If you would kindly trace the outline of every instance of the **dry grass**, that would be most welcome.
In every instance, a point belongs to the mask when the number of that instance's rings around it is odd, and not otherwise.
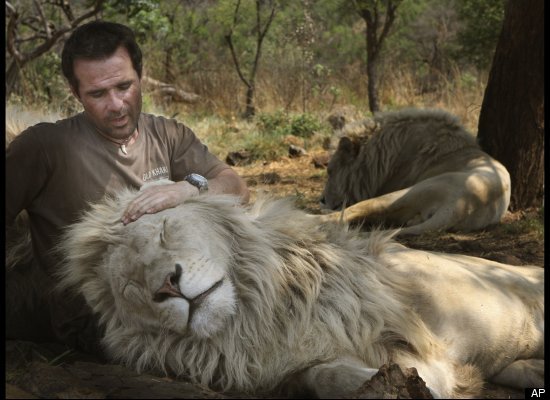
[[[244,100],[244,87],[231,76],[225,77],[214,75],[216,86],[201,87],[207,93],[201,93],[206,99],[196,106],[171,105],[168,115],[178,113],[178,117],[193,128],[215,154],[224,160],[228,152],[244,149],[256,149],[267,160],[271,161],[281,155],[281,138],[261,134],[256,123],[240,119],[238,110],[243,108]],[[380,102],[383,110],[392,110],[410,106],[430,108],[442,108],[458,116],[466,128],[475,134],[485,87],[486,80],[482,74],[478,76],[455,69],[450,78],[440,77],[432,91],[423,90],[423,86],[408,69],[387,73],[380,85]],[[336,110],[345,109],[346,114],[358,119],[370,115],[366,101],[366,83],[362,81],[353,86],[353,80],[346,83],[328,82],[325,87],[339,87],[338,96],[328,90],[308,99],[306,109],[324,125],[324,129],[312,140],[306,142],[306,151],[319,151],[324,138],[330,130],[327,121],[328,116]],[[260,78],[258,82],[257,99],[258,114],[265,113],[273,113],[282,110],[290,114],[298,114],[302,112],[301,89],[295,85],[286,85],[269,76]],[[349,75],[363,79],[359,73]]]
[[[201,102],[192,105],[179,103],[164,104],[151,93],[144,93],[143,111],[179,119],[190,126],[218,157],[225,159],[228,152],[244,149],[253,149],[259,159],[273,160],[284,154],[283,138],[259,132],[257,124],[253,121],[245,121],[239,118],[239,113],[244,107],[244,96],[245,88],[231,68],[221,68],[216,71],[200,72],[188,77],[189,83],[182,86],[201,95]],[[295,115],[306,111],[317,118],[325,126],[318,134],[304,143],[307,151],[320,151],[323,140],[329,132],[327,117],[336,109],[346,109],[346,113],[357,119],[370,115],[366,98],[366,79],[358,66],[351,66],[343,75],[331,74],[325,81],[315,80],[303,81],[291,74],[285,78],[281,74],[259,75],[256,100],[258,114],[280,111]],[[482,73],[476,75],[456,69],[447,77],[439,77],[430,90],[425,90],[425,82],[418,78],[410,68],[397,68],[383,73],[379,88],[379,96],[382,110],[389,110],[412,106],[442,108],[458,116],[467,128],[476,134],[480,107],[482,102],[486,79]],[[65,110],[63,104],[38,107],[41,111],[37,112],[26,108],[20,103],[6,107],[7,126],[11,132],[33,124],[42,119],[50,120],[74,112],[73,106]]]
[[[298,71],[284,73],[278,70],[271,74],[264,73],[260,70],[256,83],[255,104],[258,112],[270,113],[280,110],[293,113],[314,113],[324,118],[340,105],[353,105],[364,113],[368,113],[367,88],[367,80],[359,65],[354,65],[338,73],[334,71],[321,78],[310,75],[304,80]],[[382,111],[410,106],[442,108],[458,116],[466,127],[473,132],[477,132],[477,122],[487,79],[486,72],[464,71],[454,67],[447,75],[434,75],[427,77],[406,66],[400,66],[383,72],[379,84],[379,100]],[[170,113],[178,112],[182,115],[194,114],[209,115],[216,115],[226,120],[239,117],[244,109],[246,88],[237,76],[234,70],[228,67],[206,72],[197,72],[186,77],[182,86],[200,95],[202,99],[200,103],[195,105],[178,105],[170,107]]]

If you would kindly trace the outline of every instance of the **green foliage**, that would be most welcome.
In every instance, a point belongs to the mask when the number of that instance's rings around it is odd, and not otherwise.
[[[365,108],[366,102],[365,55],[365,24],[349,0],[275,0],[277,5],[275,18],[264,41],[256,84],[257,113],[283,109],[278,116],[264,117],[274,119],[269,128],[260,126],[269,122],[259,122],[258,129],[279,135],[293,134],[308,138],[318,128],[307,113],[330,112],[334,106],[351,103],[358,108]],[[242,0],[235,25],[233,23],[236,0],[107,0],[100,18],[130,25],[135,30],[144,55],[144,73],[154,78],[201,95],[202,102],[193,106],[173,104],[170,112],[195,112],[219,113],[227,116],[238,113],[244,94],[224,37],[233,28],[233,40],[245,77],[254,60],[256,42],[255,16],[255,1]],[[382,49],[380,71],[381,88],[391,85],[396,74],[409,74],[412,81],[410,91],[422,91],[434,78],[448,81],[455,78],[457,66],[468,73],[458,78],[462,88],[475,87],[476,77],[482,76],[490,61],[502,20],[503,0],[407,0],[400,3],[392,29]],[[58,67],[61,44],[25,67],[14,98],[24,99],[29,104],[53,104],[76,110]],[[404,96],[399,87],[394,92],[381,98],[383,108],[402,105]],[[52,23],[62,24],[62,15],[52,15]],[[263,25],[268,17],[268,7],[264,7],[261,17]],[[34,10],[31,3],[26,3],[26,17]],[[152,100],[145,97],[146,108],[153,107]],[[289,117],[292,112],[302,112],[302,116]],[[75,2],[74,7],[85,7],[83,2]],[[432,90],[440,90],[441,86],[433,85]],[[25,46],[32,48],[32,43],[25,41]],[[49,6],[42,0],[47,13]]]
[[[288,146],[283,142],[279,136],[268,136],[260,134],[258,135],[253,132],[244,138],[242,147],[248,150],[251,155],[251,160],[255,161],[257,160],[274,161],[288,154]]]
[[[463,26],[458,35],[458,41],[461,46],[460,53],[468,56],[471,61],[481,68],[488,67],[491,63],[495,47],[501,28],[504,17],[504,10],[505,0],[463,0],[455,2],[459,18]]]
[[[273,113],[261,113],[256,116],[256,122],[259,130],[262,134],[272,136],[280,136],[288,134],[289,117],[286,113],[281,110],[279,110]]]
[[[104,18],[111,20],[116,18],[121,15],[124,15],[127,23],[134,31],[139,42],[145,41],[146,38],[152,34],[158,38],[166,35],[168,29],[169,23],[168,19],[161,13],[160,9],[159,2],[155,0],[111,0],[106,3],[104,11]]]
[[[282,136],[291,135],[303,138],[310,138],[317,132],[322,130],[323,126],[319,120],[314,116],[308,113],[293,115],[289,115],[280,110],[272,114],[265,113],[259,114],[256,119],[258,128],[260,133],[266,136],[278,137]]]
[[[503,224],[501,229],[503,229],[507,234],[512,235],[517,235],[532,234],[539,238],[540,240],[544,240],[544,223],[543,210],[539,211],[539,215],[526,217],[526,218],[515,221],[508,224]]]
[[[309,138],[313,136],[313,134],[320,130],[322,127],[321,123],[313,116],[310,114],[303,114],[297,115],[292,118],[290,124],[290,134],[296,136],[305,138]]]

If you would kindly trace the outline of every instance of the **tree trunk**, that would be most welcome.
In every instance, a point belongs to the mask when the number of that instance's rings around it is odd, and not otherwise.
[[[530,0],[518,1],[510,0],[506,6],[503,26],[495,53],[481,109],[478,128],[478,138],[481,146],[485,151],[505,165],[511,176],[512,191],[510,209],[515,210],[541,205],[543,193],[544,166],[544,0]]]
[[[164,65],[164,81],[168,83],[173,84],[175,81],[175,79],[172,67],[172,62],[173,46],[171,46],[166,50],[165,54]]]
[[[377,82],[378,77],[377,74],[377,68],[379,52],[382,42],[377,36],[378,23],[374,21],[372,15],[365,15],[364,18],[366,22],[366,30],[367,68],[367,85],[369,104],[369,108],[372,113],[378,112],[379,110]]]
[[[367,64],[367,88],[368,92],[369,108],[372,113],[378,112],[379,110],[378,96],[377,85],[377,65],[378,61],[376,55],[368,55]]]
[[[395,18],[397,8],[402,0],[387,0],[382,7],[382,2],[375,2],[368,0],[354,0],[353,3],[356,10],[366,23],[366,38],[367,58],[366,62],[367,70],[369,108],[372,113],[379,111],[378,93],[377,82],[378,77],[377,70],[380,52],[385,39],[388,35]],[[381,18],[384,14],[383,24]]]
[[[16,61],[12,59],[10,64],[6,73],[6,92],[5,99],[8,100],[19,78],[19,74],[20,68]]]
[[[247,87],[246,96],[246,107],[244,115],[244,118],[247,119],[252,117],[255,115],[254,96],[255,91],[254,88],[254,84],[251,84],[251,85]]]

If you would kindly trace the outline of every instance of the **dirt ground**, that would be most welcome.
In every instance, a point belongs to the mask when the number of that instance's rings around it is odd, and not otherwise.
[[[92,357],[72,352],[60,346],[37,345],[32,343],[8,341],[6,345],[6,398],[244,398],[223,395],[195,385],[166,378],[145,374],[137,374],[121,366],[102,364]],[[544,244],[540,234],[528,229],[518,229],[517,223],[538,215],[536,210],[528,212],[508,213],[502,224],[478,232],[433,234],[397,239],[407,245],[414,248],[465,254],[482,257],[515,265],[531,265],[544,266]],[[234,168],[247,180],[253,200],[263,193],[277,197],[293,195],[298,206],[311,213],[320,213],[318,202],[326,177],[325,169],[314,167],[313,158],[326,156],[322,152],[294,158],[289,157],[270,163],[261,162]],[[524,399],[523,391],[487,384],[482,397],[486,399]]]

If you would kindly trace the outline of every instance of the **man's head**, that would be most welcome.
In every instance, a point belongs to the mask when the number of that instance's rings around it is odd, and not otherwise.
[[[73,93],[82,104],[87,115],[91,121],[102,134],[113,139],[124,139],[131,135],[136,129],[141,107],[141,90],[140,81],[142,69],[142,55],[133,33],[129,28],[119,24],[101,21],[95,21],[77,28],[65,44],[62,54],[62,68]]]
[[[79,89],[79,81],[74,72],[74,63],[76,59],[91,60],[95,60],[108,58],[120,47],[124,47],[127,51],[130,57],[133,68],[141,80],[142,72],[142,53],[135,39],[135,35],[131,29],[121,24],[104,21],[93,21],[77,28],[68,39],[65,44],[62,53],[62,70],[71,87],[78,93]]]

